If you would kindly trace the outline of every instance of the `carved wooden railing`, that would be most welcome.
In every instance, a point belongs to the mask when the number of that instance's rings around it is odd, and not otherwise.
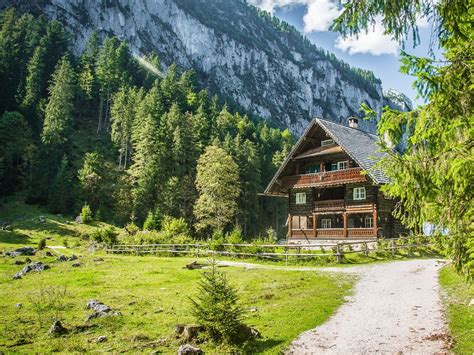
[[[376,237],[376,235],[373,228],[347,228],[347,238],[367,238]],[[324,238],[344,238],[344,228],[317,228],[317,238],[323,239]],[[313,238],[313,229],[293,229],[291,232],[291,237],[296,238],[306,237],[307,238]]]
[[[362,169],[358,167],[344,170],[340,170],[334,171],[324,172],[309,174],[304,174],[288,176],[282,177],[282,182],[284,186],[289,187],[298,187],[321,186],[328,185],[339,182],[362,182],[367,180],[366,175],[362,175]]]
[[[344,199],[340,199],[336,200],[331,200],[315,201],[314,204],[314,209],[315,211],[322,210],[337,210],[342,209],[345,207],[345,203]]]
[[[322,229],[317,229],[317,236],[318,238],[331,237],[343,237],[344,230],[341,228],[320,228]]]
[[[348,234],[348,238],[370,237],[374,237],[377,235],[375,234],[374,236],[374,228],[348,228],[347,232]]]

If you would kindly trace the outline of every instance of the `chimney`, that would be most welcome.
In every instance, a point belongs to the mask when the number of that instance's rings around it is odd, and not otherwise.
[[[348,118],[349,127],[354,128],[358,128],[358,118],[352,116]]]

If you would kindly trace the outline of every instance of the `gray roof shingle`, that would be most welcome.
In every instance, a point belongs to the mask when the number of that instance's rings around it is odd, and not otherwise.
[[[379,168],[374,167],[377,162],[389,154],[381,151],[378,145],[379,139],[377,136],[358,129],[346,126],[330,121],[318,118],[314,118],[310,123],[303,134],[295,145],[266,188],[265,193],[271,195],[272,187],[283,170],[303,142],[305,137],[313,126],[317,124],[339,145],[344,149],[347,153],[360,167],[364,169],[376,184],[382,184],[390,182],[387,177]]]
[[[380,151],[380,147],[378,145],[379,138],[377,136],[358,129],[351,128],[343,125],[322,119],[316,118],[315,120],[358,164],[358,165],[362,167],[374,181],[379,184],[387,183],[388,179],[382,171],[374,166],[380,159],[387,157],[387,153]]]

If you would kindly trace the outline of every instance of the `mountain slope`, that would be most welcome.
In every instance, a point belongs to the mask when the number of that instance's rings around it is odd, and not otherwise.
[[[119,39],[127,40],[136,55],[141,55],[156,51],[165,67],[175,62],[183,69],[194,68],[202,84],[253,113],[269,120],[280,127],[288,127],[299,135],[313,116],[320,116],[339,122],[345,122],[348,116],[357,114],[363,101],[378,111],[385,104],[380,81],[370,72],[354,69],[314,46],[292,27],[279,21],[239,0],[50,0],[0,0],[0,7],[12,5],[22,10],[45,14],[49,17],[60,20],[74,36],[77,46],[74,51],[80,52],[91,33],[95,30],[102,35],[116,35]],[[362,122],[362,128],[374,131],[374,123]]]

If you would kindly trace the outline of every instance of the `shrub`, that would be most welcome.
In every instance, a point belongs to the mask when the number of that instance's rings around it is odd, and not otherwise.
[[[162,222],[162,218],[161,213],[158,207],[157,207],[154,212],[150,211],[149,211],[147,216],[143,225],[143,229],[148,231],[153,230],[159,230],[161,227]]]
[[[221,250],[223,249],[223,245],[225,242],[224,234],[223,234],[222,230],[218,230],[214,231],[212,238],[209,244],[209,249],[217,251],[217,250]]]
[[[211,339],[217,342],[223,342],[233,343],[237,341],[239,329],[242,325],[243,310],[239,304],[239,297],[235,288],[231,286],[228,282],[225,274],[219,271],[214,260],[211,263],[211,270],[202,274],[198,289],[198,296],[194,299],[190,299],[192,306],[192,313],[197,321],[204,329]]]
[[[232,244],[241,244],[243,241],[242,233],[241,229],[237,226],[231,232],[226,235],[226,242]]]
[[[162,223],[162,231],[168,235],[170,238],[175,237],[179,235],[189,235],[189,227],[184,218],[176,218],[168,216],[165,216]]]
[[[87,204],[85,204],[82,209],[80,214],[82,223],[87,224],[91,222],[92,220],[92,212],[89,205]]]
[[[117,242],[117,235],[113,228],[109,227],[105,227],[105,228],[98,229],[91,233],[90,238],[91,236],[91,239],[99,243],[109,244],[107,245],[116,244]]]
[[[128,235],[132,235],[133,236],[137,234],[140,230],[140,228],[133,222],[129,222],[125,227],[125,231],[126,231]]]
[[[47,239],[43,238],[38,242],[38,250],[43,250],[46,246],[46,240]]]

